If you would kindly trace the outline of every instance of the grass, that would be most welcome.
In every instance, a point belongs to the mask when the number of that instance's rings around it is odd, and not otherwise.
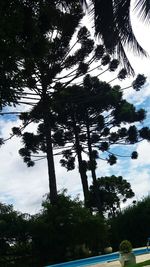
[[[139,263],[128,266],[130,267],[140,267],[150,265],[150,260],[149,260]]]

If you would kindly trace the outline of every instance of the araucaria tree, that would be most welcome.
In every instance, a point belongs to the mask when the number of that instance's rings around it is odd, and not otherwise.
[[[45,152],[47,158],[49,179],[50,195],[51,203],[57,202],[57,191],[52,144],[52,131],[55,127],[55,115],[52,110],[52,96],[57,84],[56,76],[64,70],[76,66],[74,78],[76,78],[86,71],[88,65],[84,64],[84,60],[93,49],[93,42],[89,37],[88,33],[85,28],[80,30],[77,37],[77,40],[74,45],[70,46],[70,42],[75,31],[83,15],[82,9],[80,1],[73,1],[61,2],[55,1],[51,2],[47,1],[36,1],[36,3],[31,1],[25,1],[18,3],[19,7],[15,5],[11,7],[13,11],[14,18],[18,18],[21,23],[18,34],[15,35],[16,52],[19,56],[14,59],[14,68],[4,69],[1,91],[1,107],[7,104],[24,104],[29,106],[28,112],[19,116],[23,121],[23,127],[19,129],[15,127],[12,134],[22,135],[25,144],[25,148],[20,150],[20,154],[24,157],[24,161],[27,162],[28,166],[32,166],[31,153],[36,153],[40,150]],[[22,133],[26,126],[33,122],[42,123],[38,127],[39,134],[35,136],[31,133]],[[78,48],[74,54],[70,56],[70,52],[77,43],[79,44]],[[74,79],[72,78],[63,84],[64,88]],[[4,85],[8,84],[8,88]]]
[[[35,165],[31,158],[33,154],[41,151],[46,154],[48,167],[50,194],[51,203],[57,202],[57,190],[53,152],[53,143],[59,140],[57,125],[57,115],[53,109],[53,96],[56,90],[62,87],[65,88],[69,85],[76,79],[85,74],[95,58],[95,54],[90,59],[86,59],[92,51],[95,43],[90,38],[89,33],[85,27],[78,29],[77,37],[74,43],[70,47],[70,42],[83,16],[82,7],[80,1],[53,1],[53,4],[49,1],[36,1],[36,3],[28,0],[20,2],[15,1],[6,9],[8,2],[2,6],[6,14],[10,14],[10,20],[6,26],[6,36],[4,31],[1,32],[2,38],[1,42],[4,49],[4,57],[1,56],[2,69],[1,84],[1,95],[0,104],[2,109],[5,105],[18,104],[26,104],[29,108],[26,113],[21,113],[20,118],[23,122],[22,128],[13,127],[13,134],[10,138],[14,135],[22,136],[25,147],[20,150],[20,153],[29,167]],[[33,123],[37,123],[38,127],[37,131],[37,135],[25,131],[25,128]],[[12,36],[8,30],[12,22],[17,27],[17,21],[21,23],[16,30],[12,31]],[[60,75],[63,71],[68,70],[74,68],[71,73]],[[103,46],[98,46],[95,51],[96,54],[99,50],[103,52]],[[14,43],[15,49],[13,51],[9,48]],[[8,61],[6,57],[8,50],[10,54]],[[1,144],[7,140],[1,140]],[[0,114],[4,115],[5,111]],[[8,44],[6,41],[8,36]]]
[[[92,177],[95,193],[96,201],[99,212],[102,212],[102,204],[99,196],[99,192],[97,184],[96,173],[97,160],[100,156],[103,151],[109,155],[102,158],[102,159],[107,161],[111,165],[115,164],[119,155],[114,154],[110,149],[115,145],[119,145],[119,146],[136,143],[145,139],[150,140],[150,131],[147,127],[139,128],[134,125],[137,122],[142,122],[145,117],[145,111],[142,109],[138,110],[131,104],[123,98],[123,88],[117,86],[111,87],[108,83],[100,81],[97,77],[91,77],[90,75],[86,75],[82,84],[64,89],[60,90],[55,94],[57,111],[58,113],[59,133],[60,140],[65,140],[66,143],[70,143],[70,148],[65,149],[62,153],[63,158],[60,163],[69,170],[74,169],[75,165],[75,158],[77,154],[79,170],[82,179],[83,174],[87,181],[87,176],[86,172],[90,169]],[[145,82],[145,77],[139,74],[131,86],[138,91]],[[88,183],[86,183],[86,192],[84,187],[83,187],[85,199],[88,203]],[[130,155],[133,160],[138,156],[136,150]],[[109,67],[116,68],[113,60],[109,65]],[[84,154],[90,159],[84,160]],[[119,73],[122,78],[121,73],[124,74],[124,69]]]
[[[87,175],[87,169],[92,172],[93,183],[99,211],[101,210],[101,205],[98,192],[95,169],[98,155],[98,151],[107,151],[109,155],[106,160],[111,164],[116,163],[116,157],[108,148],[114,144],[132,144],[144,139],[150,139],[150,134],[148,128],[137,129],[137,127],[129,124],[141,121],[145,118],[145,114],[144,110],[136,111],[135,107],[123,99],[123,94],[122,89],[118,86],[111,87],[109,83],[99,81],[98,77],[93,77],[88,74],[100,66],[106,68],[98,76],[107,70],[111,71],[115,71],[118,66],[118,61],[110,57],[107,53],[103,45],[95,45],[88,31],[85,27],[76,29],[83,16],[82,7],[80,1],[51,1],[39,1],[34,2],[30,1],[17,2],[17,13],[12,4],[13,13],[22,23],[14,39],[10,39],[10,44],[15,43],[16,49],[16,56],[13,58],[9,57],[10,63],[11,61],[15,64],[9,69],[7,65],[3,69],[3,73],[1,83],[1,96],[0,103],[1,107],[7,104],[24,104],[28,106],[28,110],[20,115],[23,124],[21,128],[13,127],[13,133],[10,138],[14,135],[22,136],[24,147],[19,150],[20,154],[29,167],[34,165],[35,158],[39,160],[46,157],[48,166],[50,198],[52,204],[57,203],[57,188],[54,161],[54,148],[64,148],[61,164],[71,171],[75,166],[75,155],[77,155],[78,162],[85,200],[88,204],[88,195],[89,193]],[[134,89],[138,90],[145,83],[145,76],[139,75],[132,85]],[[37,133],[25,132],[25,128],[33,123],[37,123]],[[124,79],[126,75],[126,70],[122,69],[116,77],[120,79]],[[85,161],[82,154],[85,153],[89,156],[89,161]],[[95,60],[99,63],[96,67],[90,67]],[[137,153],[133,152],[132,158],[137,158]],[[76,32],[76,40],[71,39]],[[3,46],[6,38],[4,35],[3,40]],[[6,63],[6,58],[0,60]],[[1,140],[2,144],[6,140]],[[81,79],[85,76],[84,80]]]

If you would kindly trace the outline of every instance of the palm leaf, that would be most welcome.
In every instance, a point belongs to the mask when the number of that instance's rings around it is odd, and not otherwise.
[[[80,0],[82,5],[86,5],[84,6],[88,7],[87,1],[85,0]]]
[[[117,32],[121,41],[123,45],[127,45],[126,44],[134,51],[139,55],[147,55],[145,51],[140,45],[136,39],[134,34],[132,28],[130,17],[130,8],[131,0],[122,0],[118,1],[116,0],[115,9],[115,25],[117,29]]]
[[[134,69],[133,69],[131,64],[128,58],[124,49],[124,47],[121,42],[122,41],[119,41],[116,47],[116,52],[119,60],[127,71],[129,75],[134,75]]]
[[[136,4],[135,5],[135,10],[136,10],[138,14],[141,19],[147,22],[149,22],[150,16],[150,0],[138,0]]]
[[[137,40],[133,32],[130,17],[130,12],[131,0],[90,0],[93,6],[90,12],[94,19],[95,27],[95,32],[102,40],[105,46],[107,51],[112,54],[117,52],[119,58],[128,71],[128,73],[133,74],[133,69],[129,61],[125,52],[125,46],[127,46],[139,55],[147,55],[144,49],[140,45]],[[148,14],[148,10],[150,10],[150,0],[138,0],[137,7],[143,7],[144,11]]]

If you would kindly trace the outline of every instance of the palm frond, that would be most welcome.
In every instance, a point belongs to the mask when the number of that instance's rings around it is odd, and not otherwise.
[[[126,69],[128,74],[130,75],[134,75],[134,70],[126,54],[124,47],[121,42],[122,41],[119,41],[116,47],[116,52],[119,60],[122,64],[125,69]]]
[[[128,73],[133,74],[133,69],[129,61],[125,52],[125,47],[127,46],[131,49],[138,55],[147,56],[146,51],[141,47],[136,38],[133,32],[131,22],[130,14],[131,0],[90,0],[93,5],[92,9],[90,12],[94,19],[95,27],[95,34],[101,38],[108,53],[118,53],[118,57],[123,65],[126,66]],[[144,0],[137,0],[139,4],[139,2],[145,2]],[[150,0],[145,1],[148,3],[150,3]]]
[[[138,0],[136,4],[135,5],[135,12],[136,10],[138,15],[143,21],[148,22],[149,22],[150,16],[150,0]]]
[[[80,0],[80,1],[83,6],[84,4],[87,9],[88,6],[87,1],[85,0]]]
[[[131,0],[122,0],[118,1],[116,0],[115,9],[115,25],[117,29],[116,29],[119,38],[124,45],[127,45],[134,51],[139,55],[142,55],[147,56],[147,55],[146,51],[142,48],[136,39],[136,38],[133,32],[131,23],[130,14],[130,8]]]

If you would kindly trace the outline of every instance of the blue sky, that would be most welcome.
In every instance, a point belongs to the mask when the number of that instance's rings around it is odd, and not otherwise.
[[[18,154],[18,150],[21,146],[19,138],[15,138],[6,143],[0,150],[1,161],[0,172],[0,201],[3,202],[14,205],[15,209],[24,212],[34,213],[38,212],[41,207],[41,202],[43,197],[48,191],[48,179],[46,161],[40,161],[32,168],[27,168]],[[117,164],[111,167],[104,161],[98,160],[97,177],[115,174],[116,175],[121,175],[130,182],[133,189],[136,195],[135,198],[137,200],[150,193],[150,159],[149,155],[150,151],[150,144],[145,141],[134,146],[134,149],[129,146],[119,149],[120,154],[125,153],[129,155],[131,151],[137,149],[139,156],[137,160],[126,159],[119,159]],[[125,91],[125,98],[129,101],[133,103],[139,108],[145,108],[147,111],[147,118],[144,124],[150,127],[150,58],[140,58],[136,56],[130,51],[128,49],[128,54],[135,70],[136,74],[141,73],[145,74],[147,77],[147,83],[141,91],[137,92],[131,89]],[[75,197],[78,193],[82,199],[82,192],[80,178],[77,171],[67,172],[64,168],[60,167],[59,158],[55,158],[57,181],[59,190],[66,188],[68,189],[68,193]],[[150,38],[148,34],[148,28],[138,23],[136,17],[133,18],[133,26],[138,39],[142,46],[150,53]],[[6,138],[9,136],[11,128],[14,126],[19,125],[20,121],[11,116],[6,118],[6,117],[0,117],[0,135]],[[132,78],[130,78],[124,82],[125,86],[131,83]],[[108,75],[102,77],[103,80],[108,79]],[[20,106],[17,110],[23,109]],[[89,176],[89,182],[90,180],[90,174]]]

